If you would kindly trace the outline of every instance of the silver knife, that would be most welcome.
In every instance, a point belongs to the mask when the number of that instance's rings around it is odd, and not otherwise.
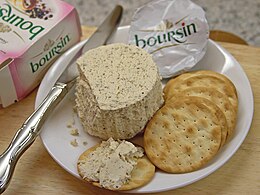
[[[66,72],[72,62],[83,53],[91,49],[105,44],[114,31],[118,25],[121,19],[123,8],[120,6],[116,6],[114,9],[94,33],[85,43],[81,49],[75,54],[72,60],[71,60],[62,67],[62,71],[58,77],[57,81],[41,104],[39,106],[24,123],[20,129],[16,133],[10,144],[6,150],[0,156],[0,193],[3,193],[7,188],[9,184],[15,168],[17,162],[21,156],[30,146],[34,142],[36,138],[39,134],[42,126],[44,122],[49,115],[75,84],[76,78],[74,78],[71,80],[66,79],[66,83],[58,82],[65,79],[61,79],[63,76],[63,72]]]

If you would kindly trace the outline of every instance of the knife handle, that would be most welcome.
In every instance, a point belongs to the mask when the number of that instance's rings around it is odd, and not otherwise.
[[[29,147],[34,141],[39,134],[44,121],[57,104],[61,101],[68,91],[66,85],[61,83],[56,83],[42,103],[30,116],[24,123],[20,129],[16,133],[7,149],[0,156],[0,193],[3,193],[5,191],[9,184],[15,168],[17,162],[21,156]]]

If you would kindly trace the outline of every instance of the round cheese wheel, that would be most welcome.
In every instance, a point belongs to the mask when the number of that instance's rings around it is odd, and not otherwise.
[[[147,52],[140,48],[120,43],[116,43],[100,47],[90,50],[77,60],[77,64],[80,75],[76,85],[76,109],[85,131],[91,135],[99,137],[103,139],[107,139],[111,137],[115,139],[128,139],[133,137],[144,129],[147,122],[160,107],[163,103],[162,86],[157,67],[152,58]]]

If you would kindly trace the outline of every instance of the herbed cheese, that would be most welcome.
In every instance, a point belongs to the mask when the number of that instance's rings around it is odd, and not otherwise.
[[[133,137],[143,129],[147,122],[152,116],[161,106],[163,102],[162,87],[157,67],[152,58],[148,53],[140,48],[120,43],[98,47],[87,52],[77,61],[78,68],[80,75],[76,87],[76,106],[79,118],[80,118],[85,131],[92,135],[105,139],[112,137],[116,139],[128,139]]]
[[[127,183],[131,177],[131,173],[137,163],[137,159],[143,157],[144,153],[143,149],[140,147],[136,147],[131,143],[125,140],[121,141],[116,141],[111,138],[110,137],[107,141],[103,141],[100,146],[90,153],[85,159],[78,162],[78,166],[79,172],[83,175],[83,179],[87,178],[87,180],[98,182],[103,187],[109,189],[116,189],[120,188],[123,184]]]

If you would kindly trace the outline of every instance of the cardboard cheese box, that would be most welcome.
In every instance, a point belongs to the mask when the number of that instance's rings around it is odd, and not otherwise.
[[[80,21],[76,9],[63,1],[57,0],[0,0],[0,107],[5,107],[26,97],[39,83],[48,69],[58,56],[64,52],[64,51],[80,41],[81,34]]]

